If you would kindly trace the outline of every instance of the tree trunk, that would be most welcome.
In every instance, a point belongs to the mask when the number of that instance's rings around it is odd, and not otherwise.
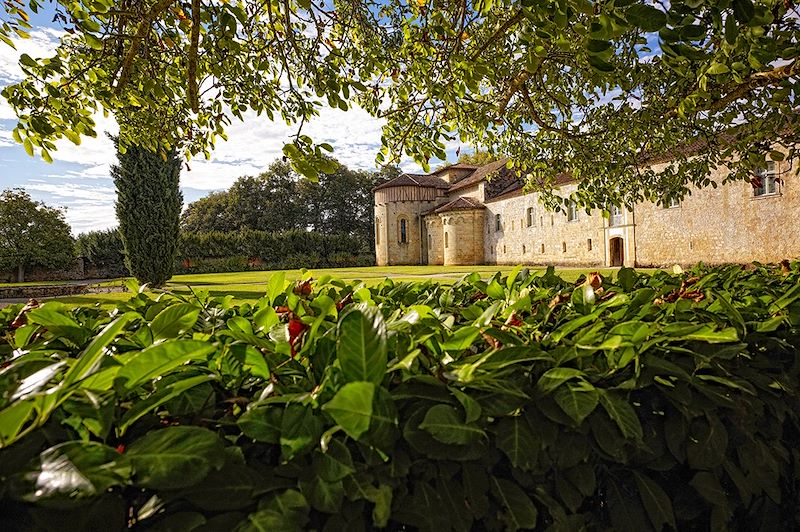
[[[17,271],[17,282],[20,283],[24,282],[24,266],[21,262],[18,266]]]

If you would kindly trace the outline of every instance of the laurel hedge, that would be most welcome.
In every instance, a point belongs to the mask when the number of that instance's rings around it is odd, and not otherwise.
[[[485,280],[473,273],[449,288],[430,283],[345,283],[328,277],[291,283],[274,274],[257,304],[236,304],[231,298],[187,297],[133,290],[134,296],[111,313],[95,308],[69,309],[53,301],[36,308],[0,310],[0,446],[0,529],[71,530],[456,530],[790,530],[798,527],[800,291],[800,263],[782,271],[766,267],[700,267],[685,273],[644,275],[623,267],[613,278],[593,274],[572,284],[553,274],[533,275],[523,270]]]

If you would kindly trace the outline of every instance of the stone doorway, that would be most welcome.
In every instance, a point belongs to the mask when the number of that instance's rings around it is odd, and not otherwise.
[[[624,243],[622,237],[615,237],[610,239],[609,244],[609,250],[610,266],[615,267],[619,267],[624,265]]]

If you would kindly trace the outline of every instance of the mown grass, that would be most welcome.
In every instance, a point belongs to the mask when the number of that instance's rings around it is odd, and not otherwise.
[[[417,282],[429,280],[438,283],[451,284],[467,274],[477,272],[484,278],[489,278],[499,271],[505,275],[516,267],[516,266],[401,266],[308,270],[285,270],[286,279],[294,281],[309,276],[317,279],[326,275],[348,282],[362,280],[368,287],[378,284],[388,277],[395,282]],[[278,271],[247,271],[228,273],[178,275],[172,278],[165,288],[174,293],[188,296],[194,291],[204,291],[215,297],[231,295],[239,302],[253,302],[264,296],[267,280]],[[78,306],[84,305],[91,306],[111,307],[130,298],[130,293],[109,293],[62,297],[57,299],[69,305]],[[617,268],[557,268],[556,273],[566,280],[575,282],[580,276],[592,271],[597,271],[606,276],[615,272]],[[529,267],[532,271],[541,273],[546,269],[542,267]]]

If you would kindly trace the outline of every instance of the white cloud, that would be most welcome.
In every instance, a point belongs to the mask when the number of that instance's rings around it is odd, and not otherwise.
[[[40,179],[34,179],[25,184],[25,189],[29,191],[47,195],[51,199],[46,203],[60,207],[65,207],[65,218],[72,228],[74,235],[93,230],[104,229],[117,225],[114,209],[116,194],[114,187],[85,185]]]
[[[0,129],[0,148],[12,161],[0,161],[0,171],[11,186],[23,186],[50,202],[67,207],[66,217],[76,234],[89,230],[107,228],[116,225],[114,209],[115,192],[113,186],[99,185],[110,178],[110,166],[116,162],[115,149],[105,132],[115,133],[119,130],[113,117],[104,117],[99,113],[95,116],[98,136],[94,138],[83,137],[79,147],[66,140],[57,142],[58,149],[50,153],[57,163],[71,163],[35,174],[15,175],[7,170],[28,158],[21,147],[14,142],[8,129]],[[229,141],[219,141],[209,161],[198,158],[188,161],[191,171],[183,170],[181,180],[182,187],[205,191],[227,189],[239,176],[259,174],[282,155],[282,148],[296,132],[296,128],[249,113],[242,122],[235,119],[227,129]],[[380,145],[382,120],[371,117],[364,109],[356,108],[346,111],[324,108],[317,117],[305,125],[303,132],[317,142],[327,142],[334,147],[333,156],[349,167],[370,170],[375,168],[375,157]],[[23,77],[17,60],[23,52],[35,57],[52,56],[63,32],[48,28],[37,28],[31,32],[31,39],[15,41],[17,51],[0,44],[0,85],[12,83]],[[0,120],[16,120],[15,115],[5,100],[0,97]],[[419,167],[405,158],[400,165],[406,170],[419,172]],[[459,144],[447,143],[453,149]],[[98,185],[86,183],[93,179]]]

